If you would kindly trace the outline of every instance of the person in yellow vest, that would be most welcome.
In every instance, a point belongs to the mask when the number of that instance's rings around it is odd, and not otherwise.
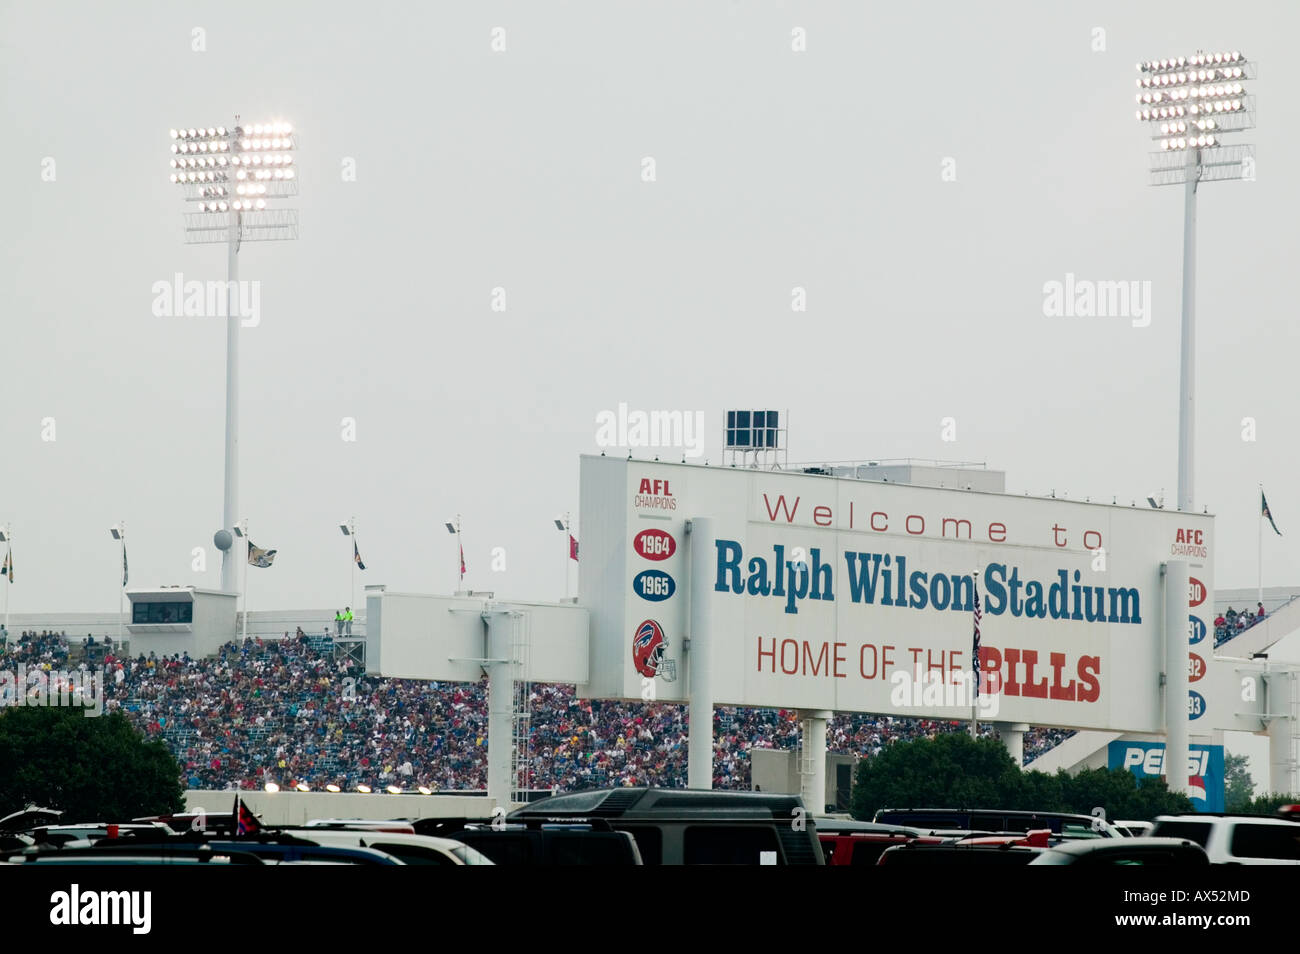
[[[344,618],[341,611],[336,611],[335,621],[336,625],[336,635],[341,636],[343,632],[343,622]]]
[[[345,635],[351,636],[352,632],[352,628],[353,614],[349,607],[345,607],[345,611],[343,617]]]

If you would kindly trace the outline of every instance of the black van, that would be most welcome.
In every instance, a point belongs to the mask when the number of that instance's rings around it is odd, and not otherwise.
[[[647,788],[643,787],[581,792],[550,797],[526,805],[507,815],[507,823],[569,824],[601,821],[614,830],[632,834],[645,865],[823,865],[824,859],[812,814],[806,811],[799,796],[762,793]],[[486,848],[476,843],[475,847],[490,855]]]

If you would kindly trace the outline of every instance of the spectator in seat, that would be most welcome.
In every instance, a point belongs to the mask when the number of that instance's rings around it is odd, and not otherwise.
[[[1261,601],[1258,605],[1258,609],[1256,614],[1256,618],[1263,618],[1265,615],[1265,610]]]

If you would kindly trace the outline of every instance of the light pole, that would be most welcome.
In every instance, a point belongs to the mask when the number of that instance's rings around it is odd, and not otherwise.
[[[1206,53],[1199,51],[1193,55],[1138,63],[1137,120],[1151,124],[1151,138],[1159,143],[1160,150],[1151,154],[1151,185],[1184,184],[1184,227],[1179,412],[1178,508],[1190,512],[1194,506],[1195,346],[1196,195],[1199,182],[1232,179],[1254,179],[1254,146],[1243,144],[1225,145],[1222,136],[1254,127],[1254,97],[1247,94],[1241,81],[1255,79],[1255,67],[1240,52]]]
[[[121,521],[110,529],[113,539],[120,540],[122,556],[123,578],[119,594],[119,613],[118,644],[119,648],[122,644],[123,632],[124,606],[124,594],[128,579],[127,558],[125,548],[125,522]]]
[[[247,640],[247,617],[248,613],[247,598],[248,537],[248,522],[245,518],[231,526],[235,537],[245,540],[241,590],[243,602],[242,629],[241,640]]]
[[[564,588],[564,598],[567,599],[569,594],[569,562],[572,557],[571,528],[571,512],[566,512],[561,516],[555,517],[553,522],[557,529],[565,533],[565,565]]]
[[[463,545],[461,541],[461,516],[458,514],[455,519],[454,523],[450,521],[444,522],[448,532],[456,536],[458,545],[458,589],[463,588],[463,579],[465,568],[463,553]]]
[[[236,587],[232,532],[236,521],[238,481],[238,419],[239,403],[238,332],[240,325],[237,255],[242,242],[298,238],[298,218],[296,209],[268,209],[268,201],[297,195],[297,177],[292,153],[297,143],[292,125],[278,122],[242,125],[237,115],[233,127],[181,128],[171,129],[171,182],[182,187],[186,203],[197,203],[197,211],[184,213],[186,241],[192,244],[228,244],[228,277],[223,315],[227,322],[227,348],[225,458],[222,528],[214,537],[214,544],[222,553],[222,590],[232,593]]]
[[[6,557],[3,565],[5,579],[0,581],[4,586],[5,595],[4,602],[4,628],[7,639],[9,618],[9,579],[11,555],[12,533],[11,524],[6,523],[0,533],[0,543],[6,544]]]
[[[353,538],[354,546],[354,557],[351,563],[351,571],[349,595],[350,602],[355,602],[355,577],[357,565],[356,554],[359,552],[356,547],[355,540],[355,516],[352,516],[348,523],[339,525],[343,535]]]

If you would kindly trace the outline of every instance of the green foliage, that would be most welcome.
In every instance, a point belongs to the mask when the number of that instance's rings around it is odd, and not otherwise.
[[[1289,804],[1300,804],[1300,794],[1292,793],[1264,793],[1246,803],[1236,811],[1243,814],[1274,815],[1279,806]]]
[[[971,808],[1004,807],[1018,795],[1020,770],[1004,747],[994,739],[972,739],[967,733],[943,733],[935,738],[891,745],[878,755],[860,762],[851,811],[855,818],[870,819],[878,809],[886,807],[958,807]]]
[[[0,816],[25,808],[28,804],[65,811],[62,822],[119,821],[141,816],[182,810],[184,805],[179,766],[161,741],[147,741],[120,712],[89,718],[80,707],[20,707],[0,710]]]
[[[1225,810],[1233,813],[1245,811],[1254,798],[1254,782],[1247,770],[1248,758],[1242,755],[1225,754]]]
[[[997,739],[972,739],[965,733],[946,733],[933,738],[893,744],[880,753],[859,763],[851,811],[855,818],[869,820],[879,808],[939,808],[994,809],[1091,814],[1095,808],[1103,808],[1106,819],[1151,820],[1155,815],[1192,811],[1188,797],[1170,792],[1162,778],[1139,779],[1126,769],[1084,769],[1072,776],[1063,770],[1053,775],[1020,769]]]

